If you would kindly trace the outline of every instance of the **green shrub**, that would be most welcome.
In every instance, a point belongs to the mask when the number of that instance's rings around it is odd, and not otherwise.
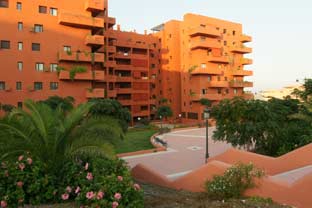
[[[70,79],[73,80],[74,80],[76,74],[79,73],[83,73],[87,71],[86,67],[80,66],[75,66],[73,67],[72,67],[69,73],[70,75]]]
[[[3,161],[1,162],[0,173],[0,201],[8,205],[8,207],[13,207],[22,206],[23,204],[27,204],[36,205],[52,201],[55,197],[56,191],[54,183],[55,179],[43,172],[44,168],[42,163],[38,160],[34,160],[29,156],[20,155],[16,161],[5,162]]]
[[[256,178],[260,178],[265,174],[262,170],[255,168],[253,164],[238,164],[233,166],[226,171],[223,176],[214,176],[212,180],[206,182],[205,187],[207,192],[210,197],[217,199],[240,198],[246,190],[255,186],[254,179]]]

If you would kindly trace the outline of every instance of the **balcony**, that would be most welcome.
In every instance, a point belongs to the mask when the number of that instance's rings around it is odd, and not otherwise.
[[[95,88],[97,89],[91,89],[87,90],[86,95],[86,96],[88,99],[95,98],[105,98],[105,89]]]
[[[72,13],[63,11],[59,15],[59,24],[65,25],[68,26],[83,28],[89,29],[94,28],[104,28],[104,20],[105,19],[88,16],[77,14]]]
[[[212,81],[208,82],[208,87],[214,88],[218,88],[229,87],[229,82],[227,81]]]
[[[90,46],[91,45],[104,45],[104,36],[98,35],[88,35],[85,40],[85,44]]]
[[[106,67],[112,68],[116,67],[116,61],[106,61],[105,64]]]
[[[222,73],[223,72],[219,69],[212,69],[212,68],[210,69],[197,67],[196,69],[190,72],[193,75],[221,75]]]
[[[151,99],[150,101],[150,105],[157,105],[158,104],[156,99]]]
[[[108,23],[110,27],[115,25],[116,23],[116,18],[110,17],[108,17]]]
[[[118,100],[122,106],[127,106],[132,105],[132,100],[130,99],[123,99],[125,100],[121,99],[119,100]]]
[[[240,41],[244,43],[249,42],[253,41],[252,40],[252,37],[247,35],[243,35],[245,34],[241,35],[240,40]]]
[[[233,98],[233,95],[225,94],[198,94],[191,96],[192,101],[201,101],[199,100],[203,98],[208,99],[214,101],[219,101],[225,99],[229,99]]]
[[[105,72],[103,71],[96,70],[94,71],[93,72],[93,80],[98,81],[105,81]]]
[[[108,90],[107,93],[107,97],[109,98],[113,97],[117,97],[117,91],[115,90]]]
[[[117,94],[131,94],[132,92],[132,88],[116,88]]]
[[[130,76],[117,76],[116,81],[117,82],[131,82],[132,81],[132,77]]]
[[[81,52],[67,52],[63,51],[59,53],[58,56],[59,61],[65,61],[82,62],[104,62],[104,54],[100,53]]]
[[[231,61],[229,61],[229,57],[227,56],[222,56],[218,57],[214,56],[212,56],[208,58],[208,61],[214,63],[223,63],[227,64]]]
[[[253,60],[248,58],[243,58],[242,60],[242,64],[245,65],[249,65],[253,64]]]
[[[93,75],[92,71],[87,71],[89,72],[78,73],[77,72],[72,80],[76,80],[89,81],[93,80]],[[71,80],[70,73],[71,72],[67,71],[64,70],[60,72],[59,77],[60,80]]]
[[[233,71],[232,72],[233,76],[252,76],[253,75],[253,71],[245,70],[235,70]]]
[[[218,31],[215,27],[207,26],[205,27],[200,27],[194,28],[190,30],[190,35],[191,37],[200,36],[215,37],[213,38],[220,37],[221,37],[220,31]]]
[[[143,116],[141,117],[145,116],[149,116],[150,115],[150,111],[146,110],[143,111],[133,112],[132,111],[132,116],[138,117],[136,116]]]
[[[231,51],[231,52],[235,53],[244,54],[248,53],[252,53],[252,48],[247,47],[243,45],[239,46],[235,46],[230,49]]]
[[[147,54],[136,54],[132,53],[131,56],[131,58],[136,59],[148,59],[148,58]]]
[[[253,83],[252,82],[242,81],[236,81],[232,80],[230,83],[230,87],[239,88],[249,87],[253,87]]]
[[[192,40],[191,45],[191,50],[202,49],[219,48],[221,48],[221,44],[215,39],[207,39],[203,40],[199,39],[197,40]]]
[[[104,11],[105,7],[106,0],[87,0],[86,3],[85,7],[87,11]]]

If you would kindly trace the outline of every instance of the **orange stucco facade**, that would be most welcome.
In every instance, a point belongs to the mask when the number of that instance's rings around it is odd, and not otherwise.
[[[229,98],[237,95],[251,98],[250,94],[243,94],[244,87],[252,87],[252,83],[244,82],[244,76],[250,76],[253,72],[242,69],[244,65],[251,64],[252,60],[243,58],[243,54],[250,53],[251,49],[241,44],[251,41],[251,37],[242,35],[242,25],[192,14],[185,15],[183,21],[170,21],[157,27],[158,31],[151,34],[141,34],[121,31],[120,26],[115,27],[116,19],[108,16],[108,0],[58,1],[52,1],[0,0],[0,24],[2,29],[0,33],[0,60],[3,64],[0,68],[0,103],[21,106],[23,101],[28,98],[36,100],[42,100],[54,95],[74,97],[77,105],[92,98],[108,98],[117,99],[125,107],[129,109],[135,122],[141,118],[156,119],[155,111],[162,98],[167,98],[174,112],[174,118],[183,117],[183,121],[198,121],[202,119],[201,114],[203,108],[198,102],[200,98],[207,98],[216,102],[224,98]],[[76,73],[73,78],[70,71],[83,67],[86,71]]]

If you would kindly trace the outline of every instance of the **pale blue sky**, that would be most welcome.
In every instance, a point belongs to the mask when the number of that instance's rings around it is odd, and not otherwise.
[[[312,77],[312,1],[308,0],[205,0],[109,0],[109,15],[117,18],[117,24],[121,24],[122,30],[131,30],[135,29],[140,32],[172,19],[182,19],[184,13],[195,13],[241,23],[245,34],[253,36],[253,42],[247,44],[253,48],[254,53],[248,56],[254,59],[254,64],[245,68],[254,70],[254,76],[248,79],[254,81],[254,91],[280,87],[294,83],[296,79],[302,80],[306,77]]]

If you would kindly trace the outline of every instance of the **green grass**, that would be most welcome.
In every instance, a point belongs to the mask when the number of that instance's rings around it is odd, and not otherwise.
[[[140,130],[136,129],[130,129],[126,134],[125,139],[119,142],[116,146],[116,152],[117,154],[138,151],[142,150],[153,149],[154,148],[152,144],[150,142],[150,137],[158,131],[154,129],[144,129]]]

